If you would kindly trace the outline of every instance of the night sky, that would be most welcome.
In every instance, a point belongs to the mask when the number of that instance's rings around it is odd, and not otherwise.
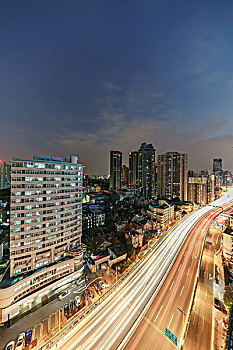
[[[211,169],[213,157],[223,157],[224,170],[233,170],[233,2],[229,0],[196,1],[102,0],[53,0],[10,1],[0,1],[0,158],[7,161],[13,157],[30,157],[34,154],[44,154],[55,155],[76,154],[85,166],[87,173],[105,174],[109,173],[109,150],[118,149],[124,153],[124,160],[127,165],[129,151],[137,150],[142,142],[152,143],[159,154],[170,150],[189,153],[189,169]]]

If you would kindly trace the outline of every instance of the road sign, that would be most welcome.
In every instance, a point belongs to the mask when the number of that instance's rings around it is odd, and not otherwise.
[[[177,347],[177,337],[170,331],[168,330],[170,329],[165,328],[165,334]]]
[[[206,244],[212,245],[212,243],[208,241],[206,241]]]

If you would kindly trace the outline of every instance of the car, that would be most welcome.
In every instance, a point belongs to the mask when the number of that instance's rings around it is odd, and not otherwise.
[[[69,314],[70,308],[69,309],[69,304],[67,303],[65,304],[64,305],[64,314]]]
[[[5,347],[4,350],[13,350],[14,348],[15,342],[14,341],[10,341]]]
[[[97,283],[95,283],[94,286],[95,289],[98,294],[99,289],[99,285],[98,287]]]
[[[25,336],[25,346],[29,345],[30,344],[32,339],[32,335],[33,329],[31,328],[27,330]]]
[[[63,292],[62,294],[60,294],[58,298],[60,299],[58,300],[61,300],[70,294],[70,292],[68,291]]]
[[[71,299],[69,305],[71,311],[74,309],[75,305],[74,301],[75,300]]]
[[[217,309],[221,310],[221,303],[218,298],[215,297],[214,300],[214,305]]]
[[[19,334],[18,338],[17,338],[15,346],[15,350],[22,350],[24,348],[25,338],[25,334],[24,332],[20,334]]]
[[[81,303],[81,300],[79,296],[76,296],[74,299],[74,303],[77,308]]]
[[[99,284],[102,289],[105,289],[106,287],[103,281],[99,281]]]
[[[94,290],[91,288],[87,289],[89,290],[91,298],[94,298],[95,296]]]
[[[76,284],[79,284],[77,285],[84,283],[86,281],[83,279],[84,280],[80,279],[77,281],[76,280]]]

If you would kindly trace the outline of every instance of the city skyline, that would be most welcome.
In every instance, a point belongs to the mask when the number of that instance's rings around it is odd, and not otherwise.
[[[119,149],[123,154],[125,164],[129,152],[134,151],[143,142],[152,143],[159,154],[173,151],[189,154],[189,169],[211,169],[213,158],[223,158],[225,169],[232,170],[233,123],[232,112],[232,57],[231,16],[233,3],[212,1],[189,3],[182,1],[175,5],[170,1],[148,1],[145,5],[138,1],[117,3],[104,1],[99,2],[89,1],[85,3],[54,1],[45,4],[23,1],[24,5],[18,4],[1,4],[0,22],[1,38],[1,58],[0,67],[1,81],[0,108],[1,130],[1,159],[8,161],[13,157],[29,157],[31,153],[60,155],[77,154],[89,173],[108,173],[108,152],[112,149]]]

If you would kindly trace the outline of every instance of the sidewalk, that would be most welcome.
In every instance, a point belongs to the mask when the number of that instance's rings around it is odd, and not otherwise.
[[[223,322],[227,319],[227,311],[223,309],[224,310],[219,310],[214,307],[213,316],[213,328],[214,326],[213,335],[213,350],[225,349],[226,341],[227,328],[227,324]],[[224,304],[223,299],[225,283],[224,276],[224,272],[221,254],[222,256],[221,242],[220,244],[220,248],[215,254],[214,258],[215,268],[215,273],[217,270],[218,283],[216,283],[216,278],[214,281],[214,297],[218,298],[221,302],[223,306]]]

